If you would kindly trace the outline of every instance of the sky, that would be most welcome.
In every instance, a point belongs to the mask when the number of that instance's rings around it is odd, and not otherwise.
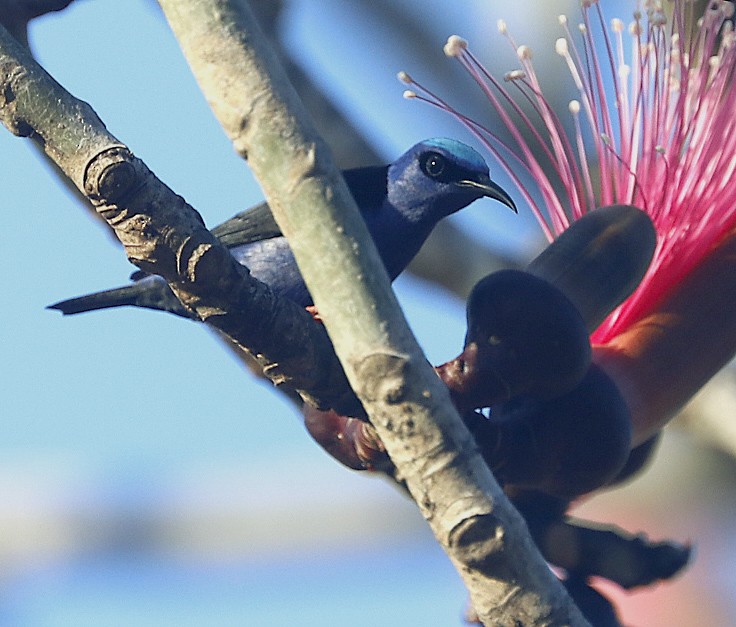
[[[0,460],[0,625],[345,625],[460,624],[465,601],[464,589],[410,501],[386,483],[344,470],[309,441],[294,410],[265,384],[254,380],[205,327],[160,313],[127,308],[64,318],[44,307],[58,300],[125,283],[133,269],[114,240],[57,181],[26,140],[0,132],[0,170],[3,185],[0,254],[6,298],[0,329],[2,372]],[[31,41],[44,67],[73,94],[91,104],[114,135],[129,146],[162,179],[214,225],[262,199],[261,191],[213,118],[155,4],[142,0],[79,0],[68,10],[34,23]],[[289,45],[388,160],[424,137],[450,135],[469,142],[468,135],[447,117],[404,99],[394,74],[402,69],[429,79],[433,68],[353,3],[293,1],[287,25]],[[463,304],[449,294],[410,278],[401,278],[395,287],[411,324],[430,361],[438,364],[458,354],[465,332]],[[447,2],[408,0],[440,47],[449,34],[460,33],[495,55],[495,12],[487,2],[465,2],[461,11],[447,11]],[[510,213],[477,203],[454,218],[457,224],[501,248],[518,251],[539,241],[527,216],[514,225]],[[520,3],[506,19],[517,30],[535,21],[534,3]]]

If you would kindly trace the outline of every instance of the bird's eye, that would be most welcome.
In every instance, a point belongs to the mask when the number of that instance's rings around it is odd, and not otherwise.
[[[425,174],[432,178],[437,178],[442,175],[446,168],[447,163],[445,158],[441,155],[435,152],[429,152],[423,156],[420,163],[421,167]]]

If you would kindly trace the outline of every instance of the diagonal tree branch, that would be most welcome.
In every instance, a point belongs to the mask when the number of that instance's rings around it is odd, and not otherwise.
[[[345,185],[330,162],[324,143],[316,134],[245,2],[161,0],[161,5],[212,108],[237,149],[249,162],[265,191],[273,212],[288,239],[350,380],[406,484],[440,541],[466,582],[478,614],[488,625],[586,624],[536,550],[518,513],[511,507],[476,450],[472,438],[452,406],[448,395],[419,349],[399,309],[378,256]],[[497,565],[491,578],[479,568],[491,562]]]
[[[360,408],[348,384],[323,327],[315,323],[307,313],[293,303],[275,297],[270,288],[254,279],[205,228],[198,213],[156,178],[147,167],[107,130],[90,106],[70,95],[33,61],[28,52],[0,26],[0,120],[14,134],[32,138],[91,202],[124,244],[129,259],[144,270],[159,274],[168,280],[180,298],[203,319],[255,354],[274,382],[300,389],[313,404],[327,408],[342,405],[345,411],[360,412]]]

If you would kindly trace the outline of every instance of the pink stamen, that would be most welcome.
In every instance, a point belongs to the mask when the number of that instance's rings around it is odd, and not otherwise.
[[[646,314],[707,255],[725,234],[736,225],[736,186],[731,183],[736,173],[736,90],[732,89],[736,71],[736,40],[731,23],[733,4],[724,0],[712,0],[699,22],[694,19],[692,1],[674,0],[674,12],[669,24],[662,12],[650,7],[645,24],[637,12],[630,28],[630,59],[627,64],[622,21],[613,20],[610,37],[600,3],[583,2],[579,45],[563,17],[559,18],[565,37],[557,42],[557,52],[563,57],[579,91],[569,108],[574,122],[574,136],[567,137],[561,122],[546,99],[527,47],[519,47],[500,21],[499,30],[518,53],[523,74],[515,77],[513,85],[532,109],[524,110],[511,94],[464,46],[452,53],[475,80],[514,139],[510,147],[486,127],[470,119],[418,84],[412,83],[424,95],[420,98],[451,113],[479,138],[510,175],[550,239],[594,206],[616,203],[634,204],[647,211],[657,227],[658,241],[652,266],[636,292],[593,333],[592,341],[604,344]],[[519,166],[534,179],[543,206],[539,205],[516,172]],[[545,137],[537,130],[530,116],[536,117],[546,128]],[[595,43],[601,37],[602,49]]]

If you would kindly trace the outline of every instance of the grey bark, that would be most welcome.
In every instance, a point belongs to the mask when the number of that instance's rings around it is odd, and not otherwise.
[[[488,625],[586,624],[535,548],[518,513],[510,505],[477,452],[472,438],[452,406],[448,394],[419,349],[400,311],[379,258],[359,214],[322,141],[314,129],[245,2],[164,0],[160,3],[204,93],[222,125],[263,186],[275,216],[288,239],[348,377],[399,472],[437,537],[465,580],[478,615]],[[487,563],[494,563],[493,576],[488,575]]]

